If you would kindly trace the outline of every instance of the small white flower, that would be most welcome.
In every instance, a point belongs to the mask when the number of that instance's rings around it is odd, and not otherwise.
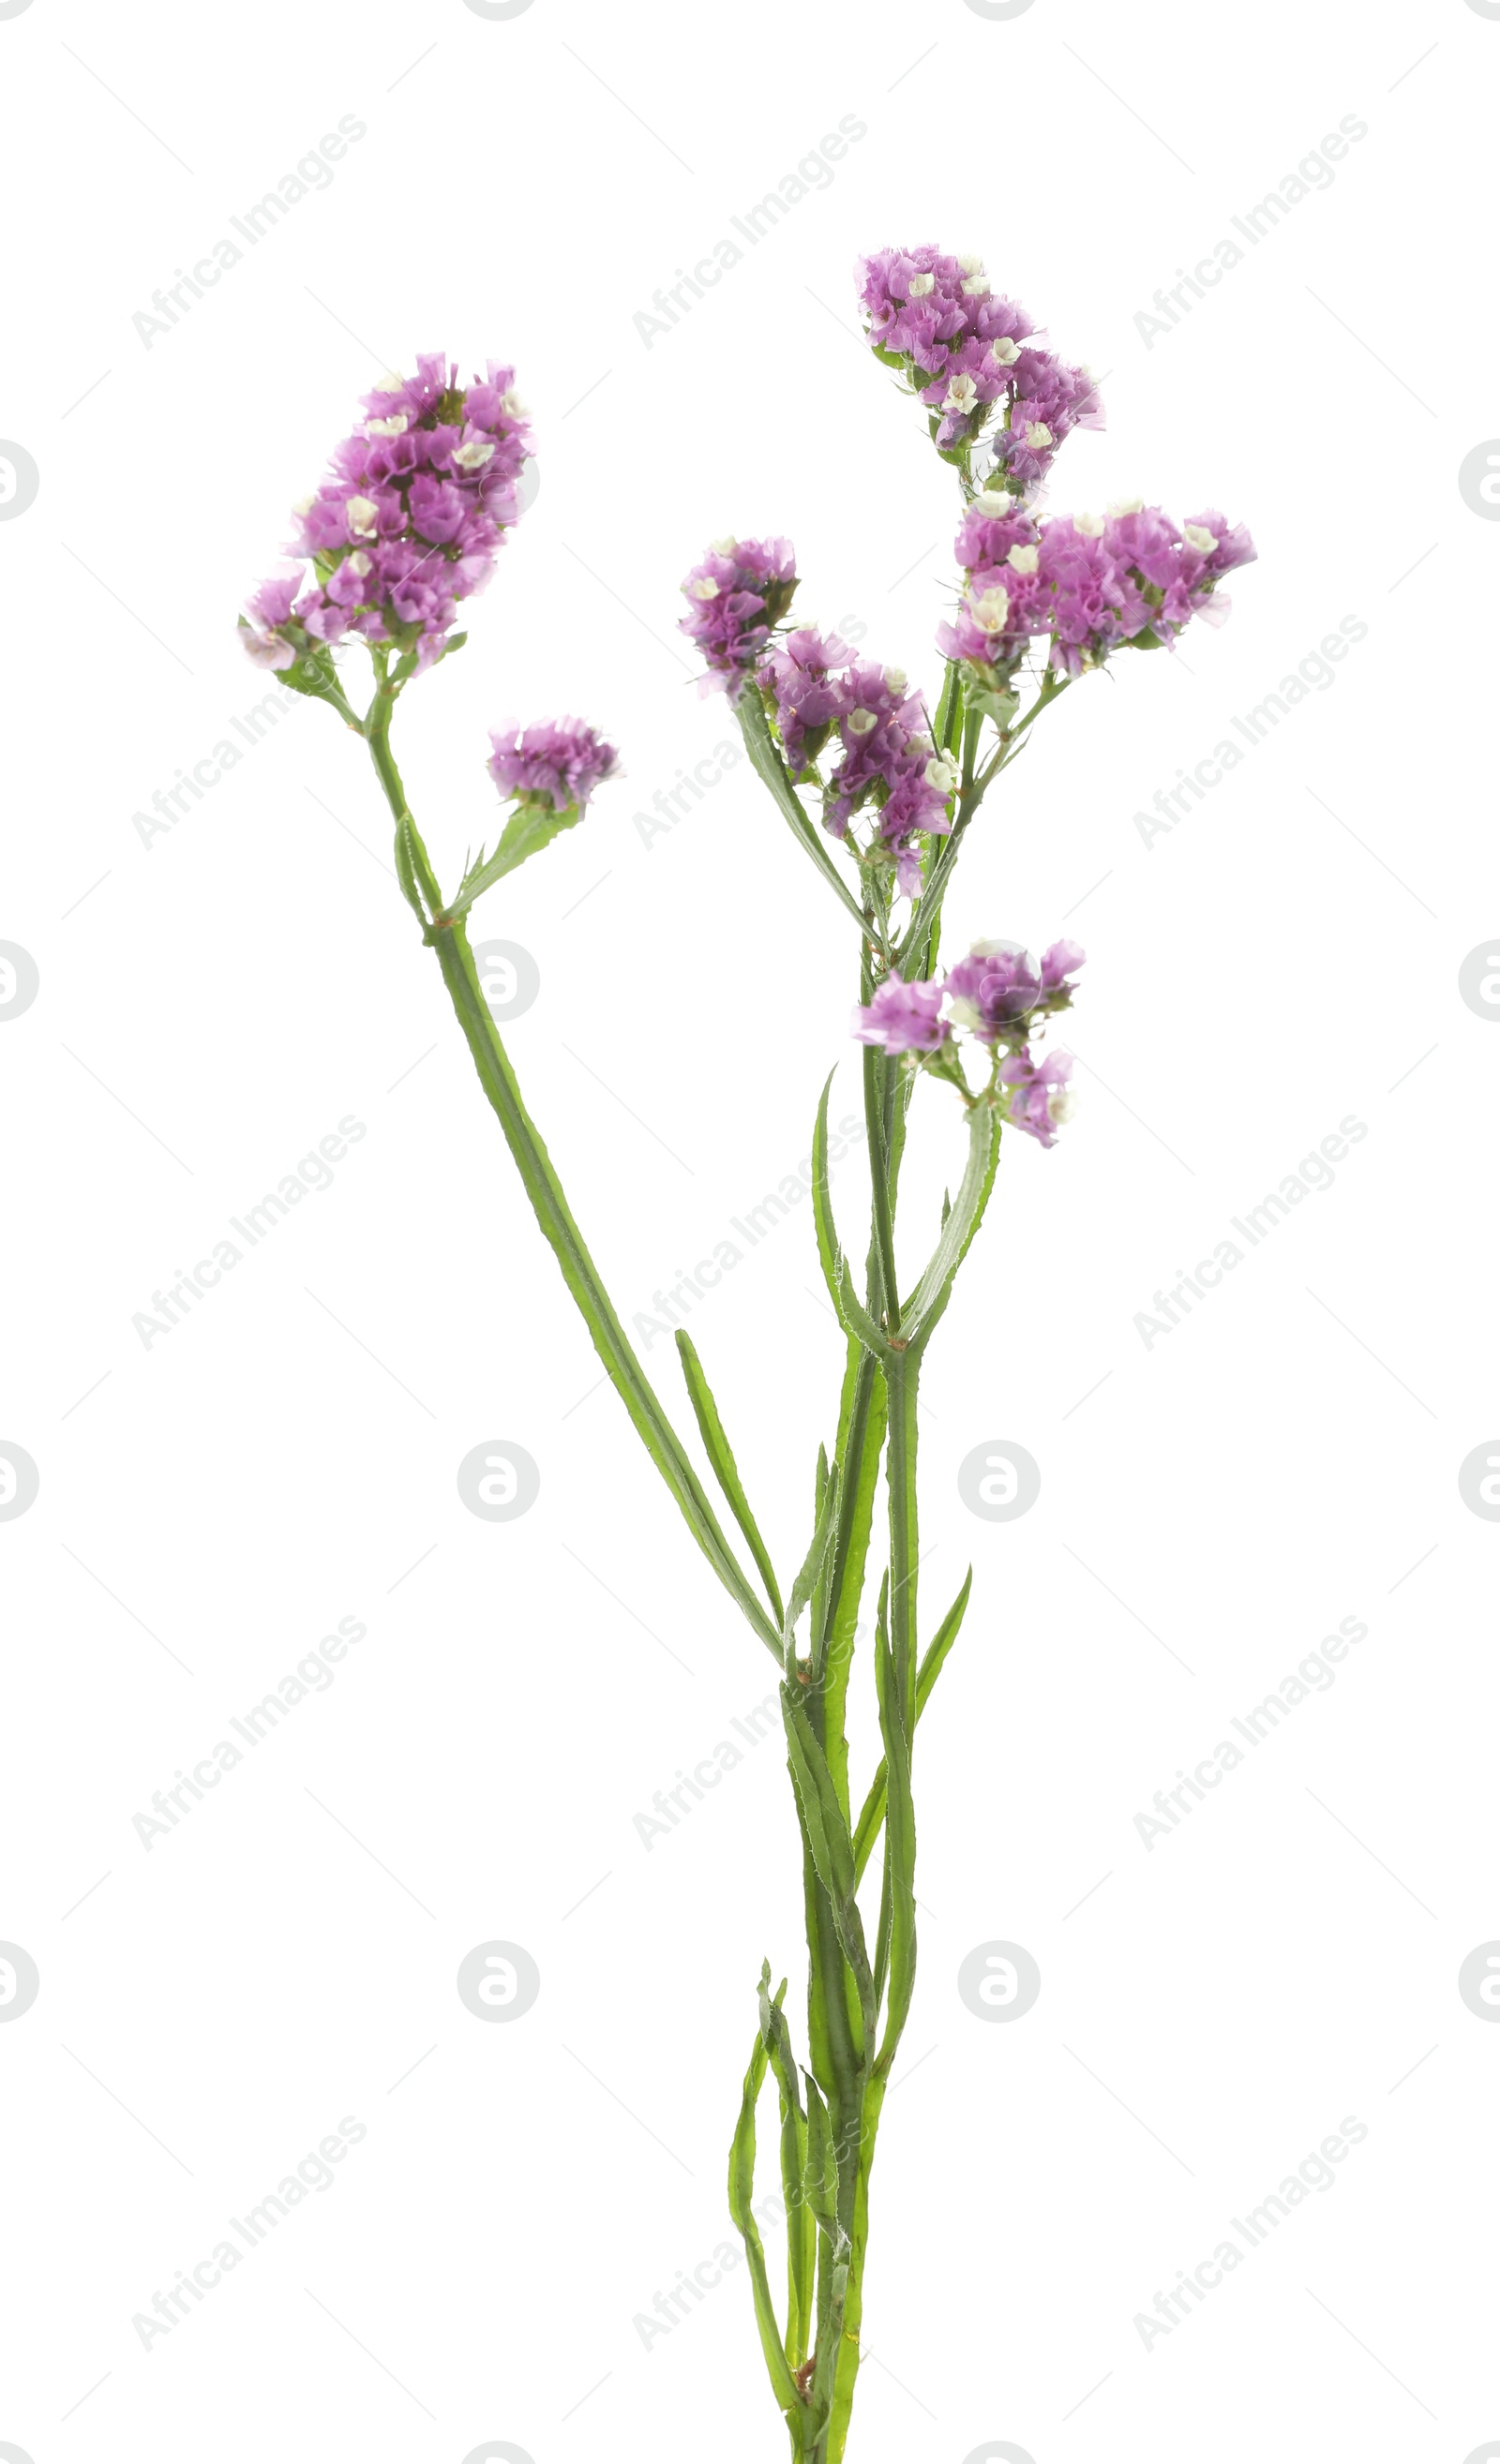
[[[407,414],[398,412],[387,418],[371,419],[366,422],[366,433],[372,436],[393,437],[406,431],[408,424]]]
[[[317,500],[315,494],[307,494],[296,500],[290,510],[297,517],[304,517]]]
[[[1007,367],[1013,365],[1020,358],[1020,349],[1015,341],[1007,337],[995,340],[990,345],[990,355],[997,364]]]
[[[1076,514],[1073,518],[1075,531],[1084,537],[1097,538],[1102,536],[1104,529],[1104,517],[1092,513]]]
[[[378,518],[378,506],[371,500],[360,495],[348,498],[345,507],[347,524],[351,537],[371,538],[375,536]]]
[[[949,755],[936,756],[926,763],[924,773],[926,783],[947,795],[952,794],[959,784],[959,770]]]
[[[889,666],[883,671],[883,679],[889,690],[895,693],[904,693],[907,683],[907,671],[898,666]]]
[[[738,539],[732,536],[725,536],[709,541],[712,552],[726,556],[734,554],[738,547]]]
[[[1197,552],[1206,555],[1212,553],[1218,543],[1213,533],[1202,525],[1189,522],[1184,525],[1184,541]]]
[[[971,510],[979,512],[987,518],[997,518],[1009,515],[1013,510],[1013,501],[1007,491],[983,490],[978,493],[971,501]]]
[[[400,391],[404,386],[406,381],[400,372],[392,370],[386,373],[376,390],[388,393]]]
[[[974,275],[983,273],[983,262],[982,256],[975,254],[961,254],[956,260],[961,272],[966,275]]]
[[[988,633],[1000,633],[1004,631],[1009,616],[1009,593],[1002,586],[996,584],[970,600],[971,609],[982,629]]]
[[[1118,499],[1111,503],[1107,510],[1111,517],[1119,517],[1143,511],[1143,500],[1139,495]]]
[[[981,272],[967,275],[961,285],[962,294],[972,297],[986,297],[991,289],[988,276]]]
[[[512,386],[501,397],[500,407],[507,416],[513,419],[520,419],[529,415],[528,407],[522,400],[516,389]]]
[[[935,287],[936,277],[930,273],[919,273],[911,277],[908,288],[908,296],[912,298],[925,297],[931,294]]]
[[[371,571],[371,559],[362,550],[355,550],[344,560],[349,569],[362,579]]]
[[[849,734],[860,739],[873,730],[877,723],[876,715],[861,707],[849,714],[846,723]]]
[[[1049,1091],[1047,1100],[1047,1109],[1049,1119],[1055,1124],[1064,1125],[1072,1118],[1076,1110],[1076,1096],[1070,1087],[1056,1087]]]
[[[486,438],[475,438],[462,444],[453,450],[451,457],[454,465],[466,471],[479,470],[493,456],[495,446],[493,440]]]
[[[1029,422],[1026,429],[1026,442],[1028,448],[1039,451],[1050,446],[1053,441],[1051,429],[1043,422]]]
[[[967,413],[975,407],[977,400],[977,385],[974,377],[965,373],[955,376],[951,381],[942,405],[943,408]]]
[[[688,584],[688,594],[701,601],[711,601],[719,595],[719,584],[710,576],[699,576]]]
[[[953,1023],[972,1030],[981,1024],[981,1016],[976,1004],[966,997],[949,996],[950,1018]]]
[[[1038,570],[1039,550],[1036,545],[1018,544],[1011,547],[1007,556],[1007,562],[1018,574],[1032,575]]]

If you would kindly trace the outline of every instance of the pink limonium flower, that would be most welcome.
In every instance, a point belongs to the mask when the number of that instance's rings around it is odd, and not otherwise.
[[[906,983],[893,969],[874,990],[870,1003],[853,1009],[850,1032],[863,1043],[880,1045],[889,1058],[908,1052],[937,1051],[949,1037],[950,1027],[938,1015],[943,1000],[943,986],[936,980]]]
[[[1048,1054],[1038,1063],[1026,1047],[1001,1064],[999,1077],[1010,1090],[1005,1117],[1015,1126],[1036,1138],[1045,1149],[1054,1145],[1057,1127],[1071,1117],[1075,1103],[1070,1085],[1073,1067],[1072,1056],[1067,1053]]]
[[[691,610],[679,627],[695,644],[709,671],[699,687],[703,691],[723,690],[733,703],[767,649],[772,630],[785,613],[797,586],[794,550],[785,539],[741,541],[729,538],[715,541],[681,584]]]
[[[919,890],[922,874],[921,837],[946,834],[951,826],[950,801],[958,781],[955,764],[936,751],[922,697],[909,689],[904,671],[859,659],[844,642],[808,628],[792,633],[767,654],[759,671],[794,781],[818,777],[812,766],[827,749],[833,764],[826,781],[823,820],[830,834],[845,841],[853,816],[868,805],[876,816],[871,847],[861,859],[894,865],[897,893],[911,897]]]
[[[298,510],[293,553],[313,562],[313,583],[302,594],[288,599],[284,580],[265,584],[252,599],[246,649],[256,661],[282,670],[314,649],[352,634],[374,646],[413,652],[419,670],[442,654],[460,602],[484,586],[505,530],[519,517],[518,480],[532,442],[510,368],[490,362],[485,377],[459,387],[456,364],[440,354],[423,354],[413,378],[392,377],[364,399],[364,421],[332,454],[330,474]]]
[[[1008,1043],[1014,1049],[1026,1043],[1033,1019],[1070,1007],[1074,986],[1072,979],[1085,963],[1085,952],[1074,942],[1062,940],[1050,946],[1038,966],[1027,952],[1013,943],[993,940],[976,942],[967,956],[951,968],[943,983],[953,1024],[968,1028],[983,1044]]]
[[[985,491],[965,509],[955,548],[965,568],[963,593],[952,622],[938,627],[938,642],[946,656],[961,659],[988,674],[1013,669],[1033,637],[1048,636],[1048,664],[1070,677],[1097,667],[1120,647],[1170,646],[1195,615],[1221,623],[1228,611],[1228,600],[1213,596],[1223,575],[1256,557],[1250,535],[1215,512],[1193,517],[1180,529],[1159,510],[1127,499],[1103,516],[1057,517],[1032,525],[1003,492]]]
[[[619,754],[595,729],[580,719],[565,717],[538,723],[523,729],[510,727],[490,737],[494,750],[486,768],[503,797],[548,805],[555,811],[568,810],[581,817],[597,786],[619,775]]]
[[[994,290],[978,255],[952,255],[928,245],[877,252],[855,268],[871,345],[886,363],[902,368],[937,422],[934,441],[949,455],[975,441],[998,413],[1001,423],[991,439],[996,465],[1006,486],[1027,494],[1041,482],[1067,435],[1077,426],[1103,427],[1103,414],[1093,378],[1049,352],[1024,309]]]

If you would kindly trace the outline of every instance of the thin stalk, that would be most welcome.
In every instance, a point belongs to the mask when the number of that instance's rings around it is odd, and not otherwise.
[[[887,1473],[890,1523],[891,1642],[895,1665],[897,1698],[901,1705],[909,1742],[915,1726],[916,1628],[916,1582],[918,1540],[916,1482],[918,1354],[894,1353],[884,1364],[889,1404]]]
[[[409,903],[423,919],[484,1092],[496,1112],[542,1233],[549,1243],[605,1368],[641,1438],[716,1573],[780,1664],[783,1642],[724,1538],[703,1486],[642,1369],[572,1215],[544,1144],[527,1112],[509,1059],[482,992],[462,919],[445,919],[438,886],[387,743],[393,691],[382,684],[365,727],[373,762],[395,819],[397,864]]]
[[[872,1198],[872,1240],[886,1330],[893,1336],[900,1331],[900,1302],[894,1257],[889,1142],[886,1124],[887,1081],[895,1067],[868,1044],[863,1048],[865,1107]]]

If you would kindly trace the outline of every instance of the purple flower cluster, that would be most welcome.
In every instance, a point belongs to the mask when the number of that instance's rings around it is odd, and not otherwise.
[[[581,818],[595,788],[619,774],[619,755],[599,732],[580,719],[566,717],[520,729],[510,727],[490,737],[494,750],[486,768],[502,796],[512,800],[548,805],[555,812],[568,811]]]
[[[989,441],[1005,484],[1026,494],[1039,484],[1067,435],[1076,427],[1101,428],[1105,418],[1090,371],[1065,363],[1042,345],[1042,337],[1017,303],[992,291],[981,260],[924,246],[907,251],[884,250],[861,261],[855,272],[871,346],[887,363],[900,367],[936,418],[935,442],[951,456],[972,444],[999,410],[1002,423]]]
[[[1004,492],[986,491],[971,499],[960,523],[955,551],[964,569],[964,590],[953,623],[940,626],[937,640],[945,654],[989,672],[1015,665],[1032,636],[1050,636],[1049,665],[1071,677],[1096,666],[1120,646],[1170,645],[1195,614],[1217,625],[1228,614],[1229,601],[1212,595],[1224,575],[1256,557],[1248,532],[1209,510],[1177,527],[1162,512],[1136,499],[1116,505],[1105,516],[1056,517],[1037,523]]]
[[[441,655],[459,603],[482,587],[493,570],[495,551],[521,510],[517,486],[532,442],[510,369],[490,362],[485,377],[459,388],[456,364],[440,354],[423,354],[412,379],[394,378],[363,399],[365,418],[332,455],[330,473],[313,496],[299,507],[291,554],[312,561],[314,580],[304,591],[300,569],[264,583],[247,605],[254,623],[245,642],[252,658],[282,671],[310,649],[352,635],[415,654],[418,670]]]
[[[692,612],[680,621],[680,628],[695,643],[709,671],[701,690],[722,689],[733,703],[763,654],[773,628],[786,612],[797,585],[794,553],[789,542],[779,538],[761,541],[725,539],[714,542],[681,583]]]
[[[888,1056],[938,1054],[949,1044],[956,1029],[967,1029],[979,1043],[1005,1053],[995,1073],[997,1084],[1005,1089],[1005,1118],[1048,1148],[1054,1141],[1055,1127],[1070,1115],[1072,1059],[1066,1053],[1035,1059],[1029,1040],[1048,1017],[1071,1006],[1075,976],[1086,960],[1078,944],[1061,939],[1045,953],[1039,966],[1025,951],[1009,943],[980,942],[940,980],[907,982],[893,969],[875,989],[869,1004],[855,1008],[850,1027],[857,1040],[881,1047]]]
[[[854,815],[869,804],[876,814],[876,829],[863,860],[894,865],[898,893],[914,897],[921,886],[920,836],[945,834],[951,826],[950,802],[958,776],[948,757],[937,753],[921,696],[909,691],[904,671],[861,660],[839,639],[805,627],[769,651],[760,669],[760,682],[774,706],[777,726],[794,781],[805,779],[831,737],[840,750],[825,785],[824,823],[832,835],[846,839]]]

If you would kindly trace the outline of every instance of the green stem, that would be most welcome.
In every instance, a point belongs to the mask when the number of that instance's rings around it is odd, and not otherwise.
[[[371,757],[396,823],[396,859],[406,895],[424,923],[486,1096],[496,1112],[542,1233],[549,1243],[604,1366],[641,1438],[712,1568],[780,1664],[783,1643],[720,1529],[705,1491],[632,1349],[571,1213],[544,1143],[528,1114],[496,1023],[483,996],[463,922],[444,919],[440,891],[407,800],[388,742],[393,689],[382,683],[365,727]]]
[[[902,1704],[908,1742],[915,1726],[917,1520],[916,1469],[917,1433],[916,1414],[919,1353],[891,1354],[884,1369],[889,1413],[887,1473],[890,1522],[891,1644],[895,1666],[897,1699]]]
[[[885,1326],[890,1336],[900,1331],[900,1304],[894,1256],[887,1105],[888,1083],[896,1066],[868,1044],[863,1047],[865,1106],[872,1200],[872,1243]]]

